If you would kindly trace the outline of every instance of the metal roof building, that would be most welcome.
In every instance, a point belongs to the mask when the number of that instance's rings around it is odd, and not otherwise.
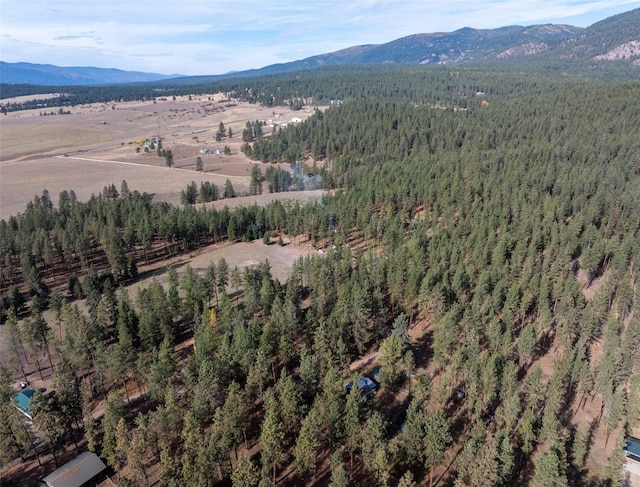
[[[29,407],[35,391],[31,389],[23,389],[14,396],[18,410],[23,414],[31,421],[32,417]]]
[[[625,440],[625,445],[624,449],[626,457],[637,462],[640,462],[640,440],[628,436]]]
[[[98,484],[92,481],[107,468],[97,455],[91,452],[84,452],[72,460],[56,470],[43,479],[43,480],[48,487],[82,487]]]

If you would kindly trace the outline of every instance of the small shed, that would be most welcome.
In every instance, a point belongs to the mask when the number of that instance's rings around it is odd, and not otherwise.
[[[84,452],[72,460],[45,477],[43,480],[47,487],[90,487],[97,486],[103,479],[101,475],[107,468],[100,458],[95,453],[89,452]]]
[[[19,412],[31,420],[33,419],[30,410],[30,404],[35,393],[34,389],[23,389],[14,396],[16,406]]]
[[[380,377],[380,371],[379,367],[375,367],[372,372],[372,379],[378,384],[382,383],[381,382]]]
[[[635,462],[640,463],[640,440],[632,437],[627,437],[625,440],[625,444],[624,448],[625,456],[628,460],[631,460]]]
[[[372,380],[367,377],[361,377],[358,382],[358,389],[361,393],[365,397],[375,390],[377,386]],[[348,393],[353,387],[353,381],[349,381],[348,383],[344,384],[343,388]]]

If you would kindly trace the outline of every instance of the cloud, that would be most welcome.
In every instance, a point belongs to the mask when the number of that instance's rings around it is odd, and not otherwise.
[[[85,34],[78,34],[60,35],[58,36],[53,38],[53,40],[60,41],[73,40],[87,38],[92,38],[94,37],[92,33],[89,33]]]

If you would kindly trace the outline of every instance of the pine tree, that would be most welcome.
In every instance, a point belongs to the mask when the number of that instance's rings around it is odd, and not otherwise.
[[[429,486],[433,486],[433,470],[442,460],[445,450],[452,440],[447,419],[441,411],[432,416],[428,417],[425,422],[424,453],[425,460],[424,464],[429,470],[430,474]]]
[[[398,380],[401,371],[403,354],[402,349],[403,346],[401,340],[397,335],[392,333],[391,335],[384,340],[380,346],[379,362],[380,364],[380,378],[382,385],[387,386],[394,383]]]
[[[342,457],[339,450],[337,450],[332,454],[330,463],[331,469],[331,478],[330,487],[348,487],[350,484],[348,475],[345,469]]]
[[[320,445],[320,423],[317,410],[316,408],[312,408],[304,419],[300,432],[297,439],[294,451],[295,461],[299,476],[303,477],[310,472],[313,471],[315,475],[318,452]]]
[[[101,421],[103,432],[103,436],[101,444],[101,457],[105,458],[108,464],[116,469],[119,464],[117,444],[117,431],[120,420],[124,417],[124,413],[122,397],[118,393],[111,391],[107,397],[103,416]]]
[[[385,448],[381,446],[375,453],[372,468],[373,475],[375,479],[378,486],[383,487],[387,487],[390,475],[389,470],[389,459]]]
[[[251,176],[249,190],[250,195],[255,195],[262,194],[262,174],[260,169],[257,164],[253,164],[251,170]]]
[[[254,464],[249,455],[245,453],[240,455],[236,467],[231,476],[232,484],[233,487],[256,487],[260,480],[260,475],[258,467]]]
[[[422,402],[415,396],[411,401],[407,410],[407,414],[403,429],[400,436],[400,446],[403,452],[406,463],[413,467],[417,467],[423,464],[425,460],[424,453],[425,422],[425,416],[421,406]]]
[[[592,423],[590,422],[580,422],[577,427],[573,441],[572,450],[572,463],[577,469],[581,469],[584,465],[588,450],[591,433]]]
[[[566,487],[568,483],[566,475],[566,467],[559,453],[556,449],[548,449],[534,461],[534,473],[529,485],[532,487]]]
[[[398,485],[398,487],[417,487],[417,485],[415,481],[414,482],[414,477],[411,471],[406,471],[400,479]]]
[[[361,457],[367,471],[373,473],[380,466],[376,464],[376,457],[381,449],[382,451],[385,446],[385,432],[384,423],[379,412],[375,411],[365,424],[362,433],[360,449],[361,449]]]
[[[224,198],[232,198],[236,197],[234,188],[230,180],[228,178],[225,182]]]
[[[270,470],[272,471],[272,480],[275,485],[277,474],[277,468],[281,465],[285,458],[285,425],[281,419],[278,405],[273,390],[269,390],[265,397],[265,414],[260,435],[261,453],[263,476]]]
[[[351,466],[353,466],[353,458],[360,446],[362,429],[361,418],[363,413],[362,408],[362,398],[361,393],[356,385],[358,380],[357,376],[352,377],[352,386],[347,396],[347,400],[344,409],[343,423],[344,441],[346,449],[349,453]]]
[[[224,138],[226,134],[226,130],[223,122],[220,122],[219,125],[218,129],[215,135],[215,139],[218,143],[219,142]]]

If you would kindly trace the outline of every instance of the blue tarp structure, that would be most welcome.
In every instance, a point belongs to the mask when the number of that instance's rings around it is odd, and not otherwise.
[[[367,377],[361,377],[358,382],[358,389],[363,396],[368,396],[367,395],[375,390],[377,386],[372,380]],[[343,386],[345,391],[350,391],[353,386],[353,381],[350,381]]]
[[[16,403],[17,407],[21,413],[30,419],[33,419],[29,409],[30,403],[35,392],[34,390],[30,389],[23,389],[14,396]]]

